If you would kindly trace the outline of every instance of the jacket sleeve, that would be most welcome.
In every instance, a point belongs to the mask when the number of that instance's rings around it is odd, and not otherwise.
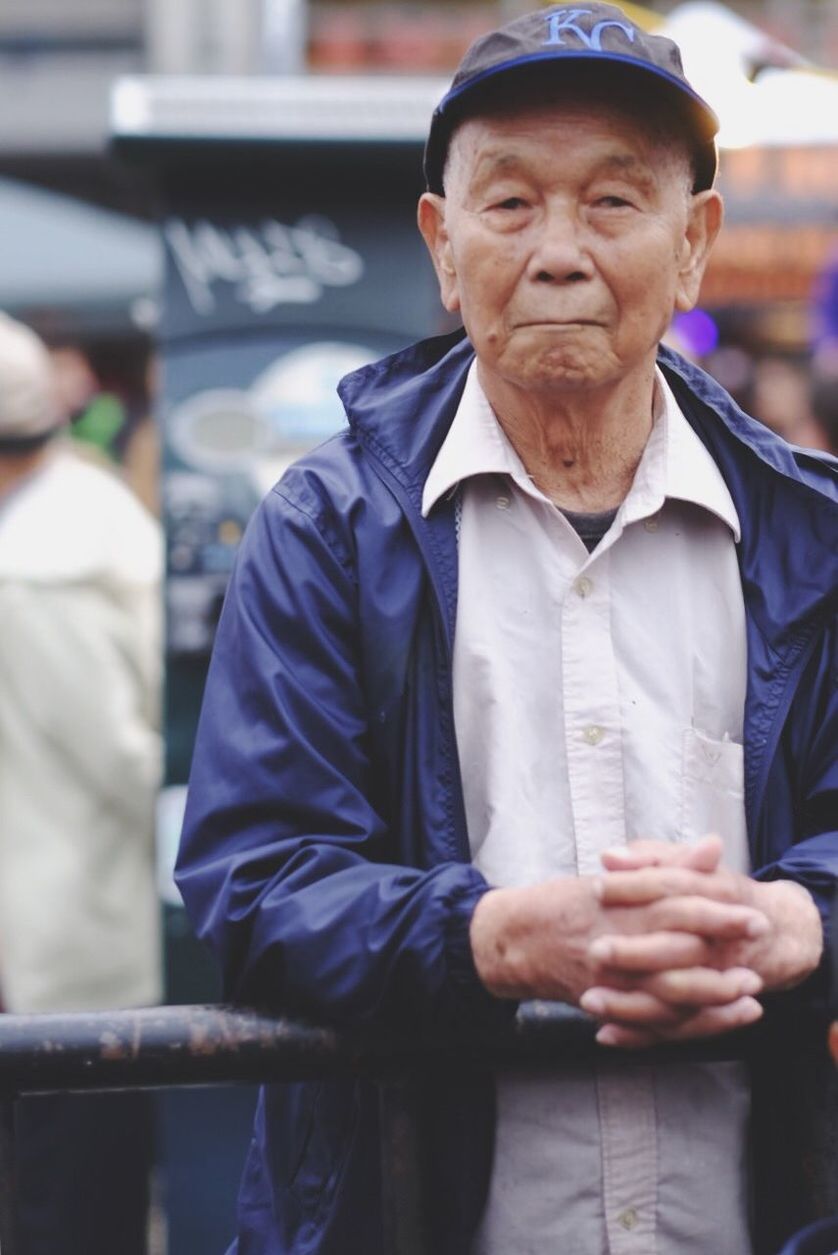
[[[332,1023],[447,1024],[508,1016],[515,1006],[490,997],[475,975],[468,938],[469,918],[488,885],[471,865],[448,863],[425,871],[393,864],[391,834],[369,800],[374,794],[357,619],[357,592],[351,562],[327,543],[313,519],[274,490],[256,513],[243,541],[219,625],[196,742],[177,875],[179,887],[198,934],[210,943],[221,961],[227,998],[303,1013]]]
[[[830,978],[834,983],[838,977],[838,937],[834,937],[834,907],[838,877],[838,683],[838,637],[833,629],[824,634],[808,665],[784,730],[773,775],[776,786],[768,791],[765,803],[771,829],[777,836],[767,862],[754,873],[759,880],[790,879],[804,886],[812,895],[821,916],[825,940],[824,959],[814,979],[805,988],[821,997]]]

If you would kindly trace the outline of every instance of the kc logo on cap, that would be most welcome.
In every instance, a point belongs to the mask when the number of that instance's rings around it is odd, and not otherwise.
[[[635,28],[618,20],[600,20],[592,24],[587,22],[588,30],[581,23],[583,19],[596,17],[592,9],[563,8],[562,10],[545,15],[548,28],[548,34],[544,41],[545,46],[566,46],[564,34],[572,34],[584,46],[594,51],[600,51],[602,47],[601,39],[603,31],[608,28],[617,28],[624,33],[629,42],[633,42],[635,37]]]
[[[543,85],[546,95],[559,83],[594,85],[605,98],[618,94],[619,85],[631,84],[631,91],[667,109],[692,145],[695,162],[695,192],[712,187],[718,160],[714,141],[719,120],[685,77],[680,51],[674,41],[639,28],[618,5],[591,0],[584,6],[554,4],[524,15],[476,40],[463,57],[448,91],[434,111],[425,152],[425,170],[428,189],[444,195],[443,176],[449,139],[459,122],[485,105],[501,81],[505,82],[507,100],[514,101],[510,91],[515,81]],[[549,76],[537,76],[540,68],[549,69]],[[495,94],[494,107],[504,102]]]

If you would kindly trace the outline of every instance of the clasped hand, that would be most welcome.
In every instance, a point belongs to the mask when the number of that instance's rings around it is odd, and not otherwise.
[[[604,1045],[634,1048],[725,1032],[754,1022],[763,1014],[758,993],[790,987],[802,981],[819,964],[823,943],[820,917],[809,893],[790,881],[760,883],[722,866],[722,841],[711,835],[691,847],[643,840],[603,855],[603,875],[596,877],[561,878],[528,888],[492,890],[479,903],[472,920],[471,939],[478,974],[489,989],[500,996],[554,999],[576,1003],[602,1022],[596,1038]]]

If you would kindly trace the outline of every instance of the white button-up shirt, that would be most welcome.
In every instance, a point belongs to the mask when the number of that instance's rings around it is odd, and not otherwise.
[[[461,486],[458,607],[454,652],[455,721],[473,862],[494,886],[526,886],[555,876],[597,874],[603,849],[640,837],[689,842],[712,830],[723,836],[728,866],[749,869],[743,797],[742,728],[746,678],[745,618],[736,552],[740,521],[723,479],[659,373],[656,420],[628,495],[592,555],[559,509],[535,487],[494,415],[472,367],[457,414],[424,486],[424,513],[442,496]],[[707,1255],[745,1255],[748,1251],[745,1152],[748,1093],[739,1064],[603,1067],[583,1074],[506,1074],[498,1078],[498,1121],[494,1175],[474,1255]]]

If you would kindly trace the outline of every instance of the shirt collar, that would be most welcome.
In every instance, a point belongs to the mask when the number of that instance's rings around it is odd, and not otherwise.
[[[625,525],[657,513],[668,498],[690,502],[712,513],[727,525],[738,543],[741,537],[740,523],[736,507],[723,477],[712,456],[686,418],[662,372],[656,368],[656,400],[654,425],[636,472],[632,486],[620,512],[621,522]]]
[[[482,474],[498,474],[509,475],[519,482],[528,478],[522,463],[499,423],[479,381],[476,358],[469,369],[464,390],[453,421],[426,479],[422,500],[422,515],[426,517],[435,504],[467,478]]]
[[[738,543],[741,533],[738,515],[729,490],[712,457],[683,414],[663,374],[656,369],[657,394],[655,422],[628,495],[620,511],[622,525],[657,514],[668,497],[693,502],[720,518],[730,529]],[[476,359],[471,365],[455,418],[427,476],[422,497],[422,513],[425,518],[436,503],[466,479],[479,474],[508,474],[525,492],[542,499],[542,494],[533,485],[521,461],[501,427],[478,380]]]

